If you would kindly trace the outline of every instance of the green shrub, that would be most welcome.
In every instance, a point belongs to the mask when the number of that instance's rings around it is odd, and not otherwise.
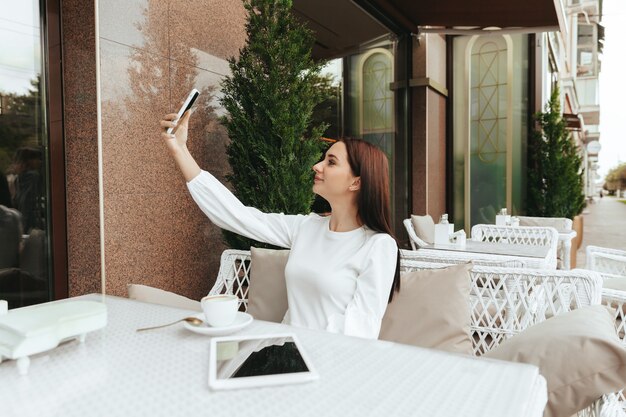
[[[529,139],[528,148],[527,214],[531,216],[548,217],[565,217],[571,219],[582,212],[585,205],[585,198],[583,190],[583,174],[581,158],[578,154],[578,150],[566,128],[566,124],[561,115],[559,90],[555,88],[544,112],[540,112],[535,115],[540,130],[535,131]]]
[[[326,63],[313,61],[311,54],[314,39],[311,32],[291,14],[292,1],[288,0],[252,0],[243,2],[248,13],[246,26],[247,40],[238,59],[231,58],[229,62],[231,73],[222,83],[223,96],[219,101],[229,114],[221,120],[227,129],[231,142],[227,149],[228,159],[233,172],[228,178],[234,188],[235,195],[246,205],[255,207],[264,212],[282,212],[288,214],[309,213],[314,197],[312,190],[313,176],[311,168],[321,157],[322,143],[319,139],[328,125],[322,123],[316,124],[311,121],[314,107],[326,99],[324,89],[319,88],[321,67]],[[226,240],[232,248],[248,249],[252,245],[263,247],[267,246],[225,231]]]

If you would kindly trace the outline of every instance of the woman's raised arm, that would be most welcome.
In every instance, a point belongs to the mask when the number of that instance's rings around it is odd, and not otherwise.
[[[264,213],[253,207],[247,207],[243,204],[222,184],[212,175],[205,171],[203,172],[188,150],[186,144],[189,119],[190,115],[187,111],[178,123],[174,122],[177,114],[167,114],[160,123],[164,142],[175,160],[185,179],[192,198],[213,223],[222,228],[247,237],[251,239],[287,248],[291,247],[297,227],[305,217],[301,215],[285,215],[281,213]],[[167,128],[178,126],[174,134],[166,133]]]

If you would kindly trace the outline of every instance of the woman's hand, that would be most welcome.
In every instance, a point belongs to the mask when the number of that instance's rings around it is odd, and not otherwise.
[[[178,122],[175,122],[177,115],[176,113],[171,113],[164,116],[163,120],[160,121],[160,125],[162,129],[162,137],[166,145],[172,154],[186,150],[186,145],[188,133],[188,127],[190,115],[190,111],[186,111]],[[167,129],[171,127],[174,128],[173,133],[167,133]]]
[[[174,121],[178,114],[168,114],[159,122],[162,129],[161,135],[170,152],[174,158],[186,181],[190,181],[198,175],[201,171],[198,165],[189,152],[186,146],[190,111],[187,111],[176,124]],[[174,131],[171,135],[167,133],[167,128],[174,127]]]

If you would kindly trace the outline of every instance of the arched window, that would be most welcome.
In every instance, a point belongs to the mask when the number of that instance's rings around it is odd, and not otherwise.
[[[359,74],[361,79],[360,86],[361,91],[360,110],[360,134],[362,138],[378,146],[385,151],[391,160],[393,149],[394,118],[393,107],[393,92],[390,88],[393,78],[393,56],[389,50],[381,48],[377,48],[367,52],[361,57]]]
[[[511,117],[510,76],[509,48],[507,40],[504,36],[477,37],[474,42],[469,42],[469,134],[467,155],[469,159],[467,166],[469,170],[465,177],[469,180],[467,197],[471,198],[470,211],[470,224],[483,223],[492,223],[496,213],[500,208],[510,206],[510,165]]]

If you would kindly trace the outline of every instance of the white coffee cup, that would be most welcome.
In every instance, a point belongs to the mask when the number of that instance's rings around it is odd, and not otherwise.
[[[239,301],[236,295],[221,294],[223,295],[215,295],[207,296],[201,299],[201,304],[205,317],[207,323],[213,327],[220,327],[227,326],[233,323],[236,317],[239,305]]]

